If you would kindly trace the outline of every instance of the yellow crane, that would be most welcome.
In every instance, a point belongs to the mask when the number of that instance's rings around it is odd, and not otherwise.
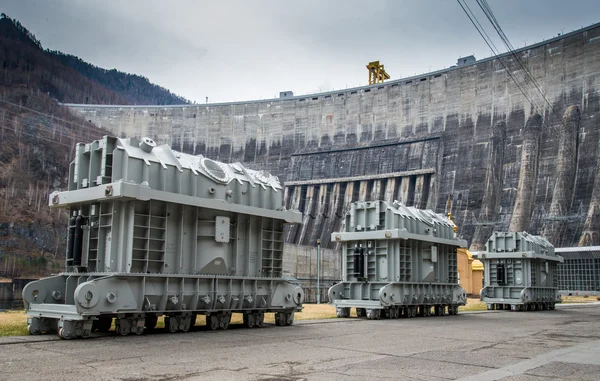
[[[369,85],[383,82],[387,79],[390,79],[390,75],[384,70],[384,65],[378,61],[374,61],[369,63],[366,67],[369,71]]]

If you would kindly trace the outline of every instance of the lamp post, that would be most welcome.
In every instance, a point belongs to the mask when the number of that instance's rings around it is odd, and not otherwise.
[[[321,295],[320,294],[320,269],[321,255],[320,251],[321,241],[320,239],[317,239],[317,304],[320,304]]]

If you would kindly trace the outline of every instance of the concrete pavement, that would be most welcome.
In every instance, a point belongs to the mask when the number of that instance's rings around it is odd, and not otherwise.
[[[360,319],[342,319],[311,321],[298,321],[291,327],[244,328],[232,326],[226,331],[207,331],[201,328],[193,332],[172,334],[162,333],[123,337],[113,335],[85,340],[54,340],[54,336],[36,336],[5,338],[0,339],[0,380],[79,380],[83,379],[132,381],[203,380],[356,380],[374,379],[417,380],[598,380],[600,372],[600,306],[564,306],[554,311],[522,312],[499,311],[461,314],[453,316],[371,321]]]

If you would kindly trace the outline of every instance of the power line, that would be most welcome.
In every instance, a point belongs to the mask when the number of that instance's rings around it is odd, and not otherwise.
[[[545,109],[547,103],[550,113],[555,115],[558,122],[565,130],[568,130],[566,123],[549,101],[529,71],[525,66],[514,50],[512,45],[504,33],[486,0],[475,0],[480,7],[501,38],[505,46],[508,50],[508,54],[513,58],[523,74],[523,84],[520,84],[503,61],[499,51],[495,50],[495,45],[477,19],[475,15],[468,6],[465,0],[457,0],[457,1],[467,16],[493,53],[497,55],[497,59],[504,68],[511,79],[515,84],[530,105],[539,112]],[[527,87],[527,79],[531,82],[542,97],[542,104],[538,104],[533,95]],[[549,128],[562,140],[564,138],[561,130],[558,129],[547,121],[546,118],[542,118],[542,124]],[[587,153],[587,149],[576,142],[575,154],[568,154],[578,161],[578,151],[582,150]]]
[[[98,127],[91,125],[86,125],[85,122],[79,123],[60,118],[53,115],[49,114],[18,104],[2,99],[0,99],[0,103],[1,102],[23,109],[36,113],[40,115],[46,116],[54,120],[62,121],[63,122],[76,127],[82,127],[87,129],[88,135],[92,129],[98,129]]]
[[[564,122],[561,117],[551,103],[547,98],[534,78],[516,53],[514,48],[502,29],[486,0],[475,0],[492,25],[502,40],[505,46],[514,58],[530,81],[531,81],[546,103],[558,119],[564,126]]]
[[[74,144],[66,144],[59,140],[47,137],[41,136],[39,134],[35,134],[25,131],[14,131],[14,129],[6,126],[2,123],[2,130],[11,132],[17,135],[24,135],[31,136],[32,138],[44,140],[50,143],[55,144],[62,145],[70,148],[74,148]],[[72,135],[68,135],[59,131],[58,131],[53,135],[58,135],[66,139],[70,139],[74,141],[78,138],[74,132]],[[0,120],[10,123],[14,123],[14,121],[9,119],[0,117]],[[48,131],[43,131],[49,134],[54,134]]]
[[[466,7],[466,2],[464,7],[460,0],[456,0],[461,7],[473,25],[484,40],[490,49],[495,55],[499,55],[491,39],[488,40],[489,37],[483,28],[479,29],[478,25],[481,25],[477,20],[476,16],[471,12],[467,11]],[[509,69],[504,63],[500,57],[498,57],[498,60],[504,68],[506,72],[513,81],[517,87],[523,95],[532,106],[532,107],[537,108],[533,101],[529,98],[521,86],[515,78]],[[488,36],[488,38],[485,37]]]

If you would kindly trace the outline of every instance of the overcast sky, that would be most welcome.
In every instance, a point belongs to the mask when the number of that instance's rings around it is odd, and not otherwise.
[[[286,90],[292,90],[296,95],[363,85],[368,83],[368,72],[365,66],[369,61],[380,60],[393,80],[454,65],[458,57],[474,54],[478,60],[490,56],[490,50],[455,0],[171,0],[3,0],[0,10],[17,19],[41,41],[44,47],[75,55],[97,66],[146,76],[153,82],[198,103],[232,101],[271,98]],[[513,46],[519,47],[553,37],[600,21],[600,7],[597,0],[487,0]],[[477,17],[499,46],[503,46],[480,10]],[[479,10],[475,0],[466,0],[473,11]]]

